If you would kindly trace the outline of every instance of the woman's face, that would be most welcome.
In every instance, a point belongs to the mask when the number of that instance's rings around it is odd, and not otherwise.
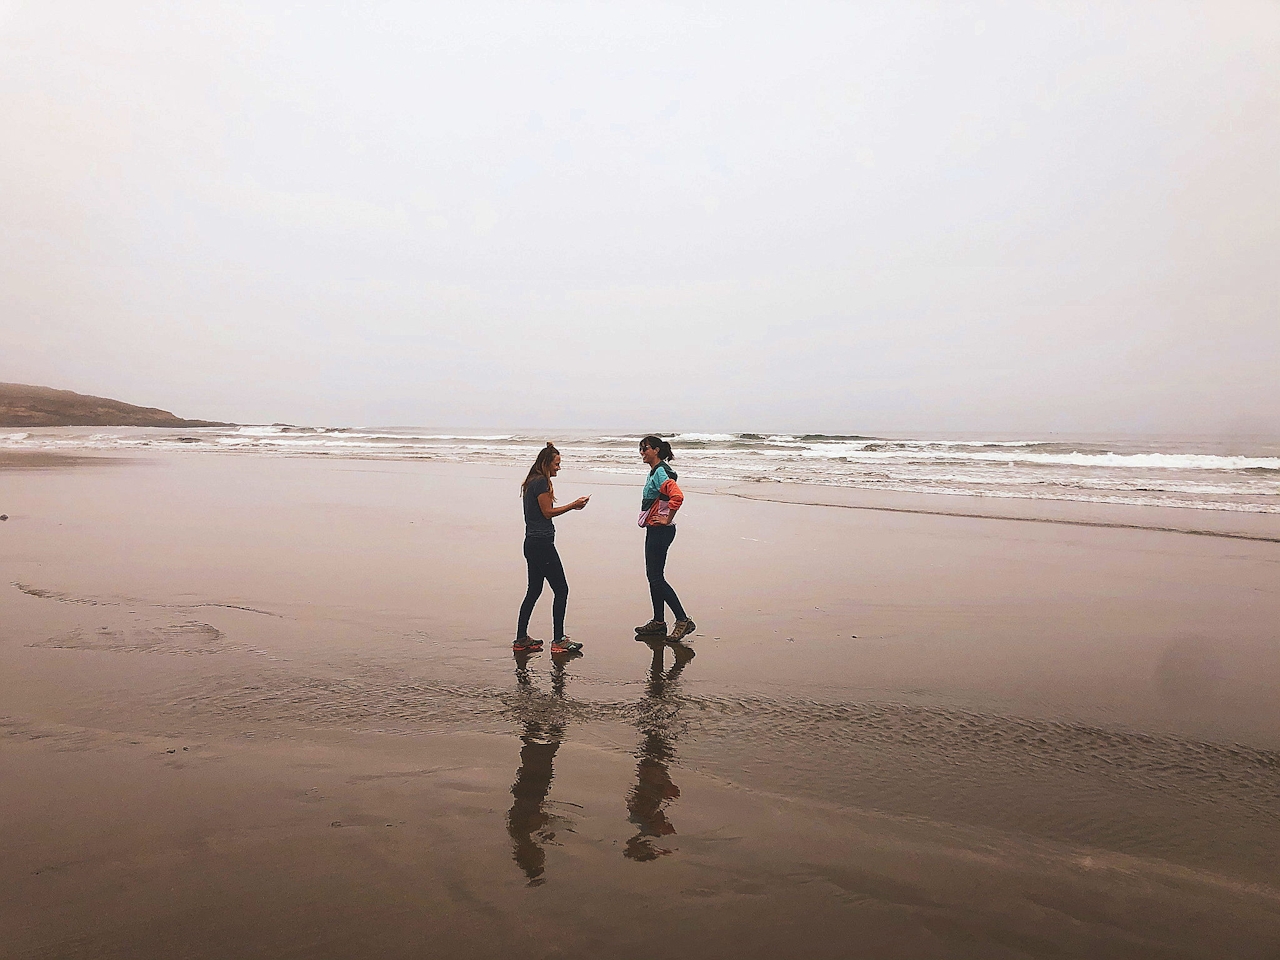
[[[553,477],[557,475],[559,471],[561,462],[561,454],[556,454],[550,463],[548,470],[549,476]]]
[[[645,463],[651,467],[660,462],[660,457],[658,451],[652,447],[643,445],[640,448],[640,454]]]

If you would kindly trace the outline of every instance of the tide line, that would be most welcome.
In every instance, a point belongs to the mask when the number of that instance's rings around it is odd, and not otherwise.
[[[1123,529],[1251,541],[1280,544],[1280,536],[1275,536],[1186,528],[1060,518],[1012,516],[903,507],[892,507],[861,504],[846,504],[773,498],[717,489],[715,495],[725,496],[762,502],[867,511],[986,520],[1052,524],[1109,529]]]

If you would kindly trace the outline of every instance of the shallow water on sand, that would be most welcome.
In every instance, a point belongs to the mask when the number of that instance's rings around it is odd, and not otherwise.
[[[161,956],[173,945],[155,937],[156,918],[179,915],[195,934],[189,954],[216,957],[247,936],[263,956],[289,951],[273,930],[288,921],[317,931],[309,956],[412,956],[427,942],[458,956],[499,956],[521,947],[530,924],[554,923],[534,955],[650,955],[653,947],[712,956],[1273,956],[1280,943],[1280,728],[1273,702],[1276,547],[1171,534],[876,514],[692,496],[670,569],[701,627],[689,647],[634,642],[626,624],[644,618],[643,582],[630,540],[618,545],[635,491],[565,477],[563,493],[592,492],[592,512],[559,524],[572,589],[570,622],[586,656],[512,658],[507,634],[523,579],[506,476],[410,464],[354,474],[315,462],[284,462],[268,476],[238,460],[212,469],[187,459],[58,474],[20,485],[2,549],[0,803],[9,823],[0,881],[21,921],[18,956]]]
[[[1263,884],[1274,880],[1280,844],[1280,751],[1042,719],[971,712],[906,702],[821,702],[798,697],[699,694],[694,649],[656,644],[646,680],[633,683],[595,683],[579,693],[575,662],[531,666],[522,658],[508,687],[458,680],[406,680],[395,670],[358,667],[339,679],[256,672],[251,683],[230,682],[212,690],[206,681],[173,701],[155,704],[156,715],[191,716],[210,723],[293,724],[396,733],[554,729],[556,738],[628,748],[609,739],[620,724],[640,731],[637,756],[656,755],[755,788],[834,804],[1020,832],[1038,837],[1170,860],[1190,867],[1226,870]]]

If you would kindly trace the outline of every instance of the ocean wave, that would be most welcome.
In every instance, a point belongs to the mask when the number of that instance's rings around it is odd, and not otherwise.
[[[962,456],[974,451],[991,451],[1006,455],[1025,452],[1080,454],[1104,454],[1112,452],[1106,448],[1081,449],[1080,445],[1046,441],[948,441],[926,440],[872,440],[861,444],[861,449],[874,452],[902,452],[920,455],[932,455],[937,454]]]
[[[875,442],[879,438],[855,435],[804,434],[798,437],[789,437],[785,439],[809,443],[816,443],[837,442],[841,443],[854,442]]]
[[[1020,458],[1027,462],[1059,465],[1090,466],[1176,470],[1218,470],[1239,471],[1247,469],[1262,468],[1280,471],[1280,457],[1258,458],[1201,454],[1180,454],[1146,453],[1125,454],[1115,453],[1094,454],[1073,452],[1068,454],[1026,453]],[[995,454],[973,454],[974,459],[999,459]]]
[[[404,432],[370,432],[351,430],[334,430],[331,435],[350,438],[437,441],[480,441],[491,442],[512,441],[531,442],[531,438],[518,437],[511,435],[428,434]]]
[[[804,448],[794,451],[795,456],[812,459],[843,459],[849,462],[873,462],[887,460],[913,461],[923,463],[992,463],[1133,469],[1227,471],[1263,470],[1280,472],[1280,457],[1225,456],[1208,454],[1124,453],[1107,452],[1095,453],[1075,451],[1060,453],[1014,450],[1005,451],[950,448],[943,450],[932,450],[926,447],[900,445],[890,449],[882,445],[866,445],[848,443]],[[761,447],[756,449],[766,455],[781,457],[791,456],[793,451]]]
[[[807,483],[873,490],[1169,506],[1271,513],[1280,512],[1280,445],[1263,442],[1224,454],[1220,445],[1194,441],[1141,444],[1133,441],[1067,442],[1056,439],[995,439],[877,438],[853,435],[689,432],[672,435],[682,477],[709,481]],[[424,428],[303,426],[276,423],[225,428],[178,429],[136,428],[36,428],[0,434],[3,448],[73,452],[79,450],[134,451],[163,449],[213,455],[345,458],[355,460],[436,460],[503,465],[523,469],[547,440],[540,433],[441,431]],[[640,436],[564,432],[555,437],[569,468],[633,476],[642,468],[635,449]]]
[[[671,443],[717,443],[730,442],[739,438],[737,434],[691,433],[681,433],[665,438]]]
[[[250,437],[279,435],[290,429],[287,425],[278,424],[276,425],[244,425],[236,427],[234,431],[235,435]]]

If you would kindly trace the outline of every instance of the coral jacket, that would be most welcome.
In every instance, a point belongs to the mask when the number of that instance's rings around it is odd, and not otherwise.
[[[639,526],[653,526],[660,525],[659,519],[669,515],[673,518],[682,505],[684,499],[683,494],[676,482],[677,474],[666,462],[660,462],[651,469],[642,492],[642,512],[639,519]]]

